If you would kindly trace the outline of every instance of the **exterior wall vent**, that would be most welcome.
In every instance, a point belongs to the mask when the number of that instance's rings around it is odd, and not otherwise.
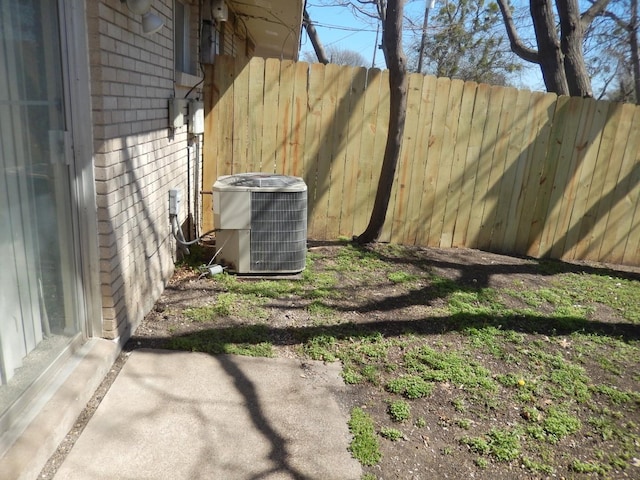
[[[307,222],[307,186],[301,178],[297,177],[260,173],[245,173],[219,177],[213,186],[213,210],[215,227],[219,230],[216,235],[216,246],[220,251],[218,255],[219,263],[227,266],[230,271],[242,274],[251,274],[298,273],[304,269],[306,256]]]

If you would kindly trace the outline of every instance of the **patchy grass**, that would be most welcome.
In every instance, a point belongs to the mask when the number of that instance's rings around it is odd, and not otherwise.
[[[200,332],[188,335],[172,337],[169,341],[167,347],[172,349],[202,352],[213,354],[225,353],[259,357],[270,357],[274,356],[273,346],[269,339],[267,325],[250,325],[227,330]]]
[[[354,437],[349,450],[365,467],[365,478],[402,478],[410,471],[420,471],[427,479],[441,476],[491,478],[581,478],[598,475],[613,478],[640,478],[640,275],[583,267],[545,260],[516,259],[470,250],[465,252],[406,248],[391,244],[365,248],[345,243],[312,250],[307,257],[307,268],[296,280],[246,279],[225,274],[194,282],[196,287],[209,290],[210,300],[205,306],[168,303],[165,312],[153,317],[163,324],[168,337],[163,347],[207,352],[270,356],[283,354],[327,362],[340,361],[351,409],[349,427]],[[181,267],[185,273],[198,264],[194,261]],[[416,455],[426,449],[442,455]]]

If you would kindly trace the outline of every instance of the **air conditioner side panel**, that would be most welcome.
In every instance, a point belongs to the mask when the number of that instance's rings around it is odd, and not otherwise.
[[[216,228],[233,230],[250,229],[251,223],[251,192],[247,191],[221,191],[214,188],[213,196],[214,224]]]
[[[245,229],[241,230],[220,230],[216,236],[216,248],[220,250],[217,257],[218,263],[228,267],[228,270],[237,273],[250,273],[251,269],[250,262],[250,230]]]

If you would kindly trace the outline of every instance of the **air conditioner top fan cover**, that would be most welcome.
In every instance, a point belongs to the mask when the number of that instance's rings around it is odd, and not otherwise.
[[[227,175],[218,178],[213,187],[219,191],[239,191],[243,190],[252,191],[306,191],[307,187],[302,178],[298,177],[263,173],[243,173],[239,174]]]

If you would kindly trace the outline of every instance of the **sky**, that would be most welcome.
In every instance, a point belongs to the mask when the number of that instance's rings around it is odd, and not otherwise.
[[[368,22],[364,19],[355,17],[349,8],[342,7],[324,6],[322,0],[307,0],[307,11],[316,28],[320,40],[325,48],[334,46],[340,49],[358,51],[368,62],[367,66],[372,67],[374,48],[376,42],[376,23],[372,19]],[[313,53],[313,48],[304,31],[301,52],[307,51]],[[382,51],[378,49],[376,53],[375,64],[376,68],[385,68]],[[378,34],[378,44],[382,41],[379,33]]]
[[[351,50],[359,52],[367,61],[367,67],[371,67],[374,59],[374,47],[376,43],[376,22],[362,17],[356,17],[350,8],[327,5],[330,1],[324,0],[307,0],[307,11],[317,30],[320,40],[325,48],[333,46],[343,50]],[[545,90],[539,67],[532,65],[513,80],[514,86],[535,90]],[[405,3],[405,16],[410,15],[420,18],[424,15],[425,2],[421,0],[416,0]],[[305,30],[302,37],[300,58],[302,59],[304,52],[311,52],[316,57]],[[382,52],[379,48],[375,53],[375,68],[386,68]],[[381,32],[378,36],[378,43],[381,42]]]

